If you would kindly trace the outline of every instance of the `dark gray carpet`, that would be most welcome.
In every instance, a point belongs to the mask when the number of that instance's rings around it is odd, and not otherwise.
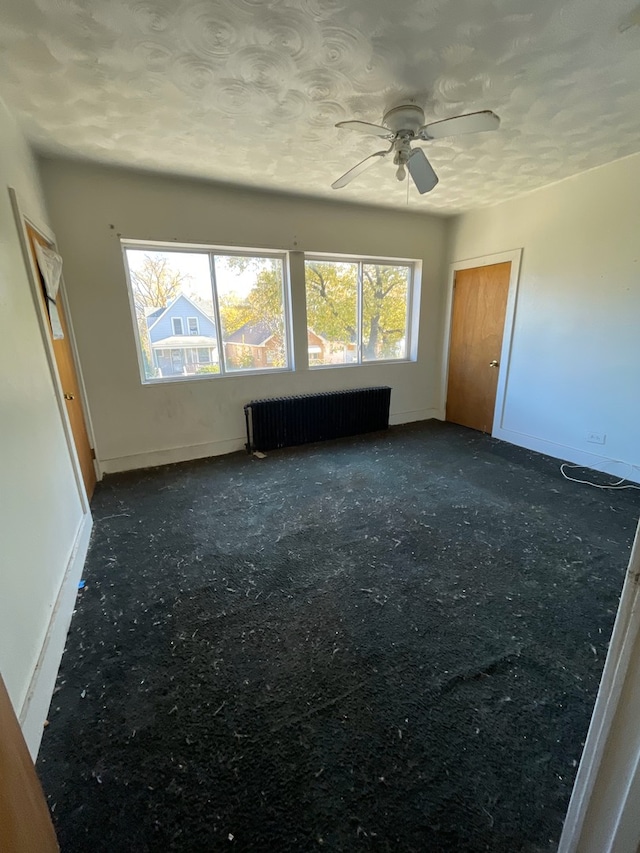
[[[602,492],[566,482],[554,461],[452,425],[430,422],[366,437],[272,453],[263,461],[242,454],[105,479],[94,498],[95,533],[38,765],[64,853],[139,851],[441,851],[546,851],[555,849],[595,696],[640,506],[640,492]]]

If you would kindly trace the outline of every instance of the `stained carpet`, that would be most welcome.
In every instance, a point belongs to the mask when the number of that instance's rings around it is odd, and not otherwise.
[[[640,492],[602,492],[562,480],[556,461],[452,425],[430,422],[354,439],[281,451],[261,460],[242,454],[105,478],[94,498],[95,530],[38,765],[64,853],[139,851],[402,851],[553,851],[557,844],[598,684],[640,506]]]

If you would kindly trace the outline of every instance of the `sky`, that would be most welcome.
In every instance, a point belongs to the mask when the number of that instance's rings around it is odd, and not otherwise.
[[[172,265],[190,278],[183,290],[189,295],[206,302],[212,302],[209,260],[209,254],[205,252],[191,252],[143,250],[126,249],[126,253],[130,271],[136,271],[142,268],[145,255],[155,255],[170,259]],[[247,296],[255,280],[256,272],[255,268],[240,272],[228,268],[224,256],[216,255],[216,278],[219,295],[234,293],[243,299]]]

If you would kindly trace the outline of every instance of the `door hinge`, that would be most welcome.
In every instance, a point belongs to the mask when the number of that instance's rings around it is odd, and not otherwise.
[[[95,450],[94,448],[90,448],[91,457],[94,461],[96,459],[96,455]]]

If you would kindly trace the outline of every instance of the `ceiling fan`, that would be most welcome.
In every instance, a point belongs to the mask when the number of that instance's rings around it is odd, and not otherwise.
[[[448,136],[476,132],[496,130],[500,124],[499,116],[488,110],[466,114],[426,124],[423,110],[415,104],[407,104],[392,108],[384,115],[382,125],[355,120],[339,122],[335,126],[387,139],[391,143],[388,149],[371,154],[331,184],[333,189],[341,189],[364,171],[393,153],[393,162],[397,167],[396,176],[400,182],[405,179],[407,170],[421,195],[430,191],[438,184],[438,178],[422,149],[410,147],[412,142],[424,142]]]

